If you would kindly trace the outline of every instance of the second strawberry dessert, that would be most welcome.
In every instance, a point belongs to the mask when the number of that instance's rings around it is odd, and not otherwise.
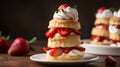
[[[47,55],[47,59],[52,60],[79,60],[83,59],[85,48],[80,46],[79,46],[81,42],[80,37],[80,33],[79,31],[80,27],[80,23],[78,21],[78,12],[76,8],[73,8],[71,7],[67,4],[64,4],[60,5],[57,11],[56,10],[53,16],[53,19],[50,21],[48,26],[49,30],[46,33],[47,38],[48,36],[48,43],[47,47],[44,48],[45,52],[46,50]]]

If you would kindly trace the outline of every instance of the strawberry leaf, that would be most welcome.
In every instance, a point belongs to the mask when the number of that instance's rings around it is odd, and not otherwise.
[[[36,42],[37,38],[35,37],[31,39],[32,40],[27,41],[29,45],[32,45]]]
[[[76,9],[77,7],[77,5],[74,5],[72,8]]]

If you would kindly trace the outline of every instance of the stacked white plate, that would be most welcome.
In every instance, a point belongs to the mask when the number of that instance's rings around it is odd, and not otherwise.
[[[86,53],[94,54],[101,55],[107,55],[120,56],[120,47],[115,46],[111,46],[101,45],[94,45],[89,43],[89,40],[83,40],[84,43],[81,45],[86,48],[85,54]]]

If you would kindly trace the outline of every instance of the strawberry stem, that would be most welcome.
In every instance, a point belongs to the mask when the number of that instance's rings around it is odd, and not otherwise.
[[[29,45],[29,47],[31,51],[35,51],[35,49],[30,45],[32,45],[36,42],[37,38],[35,37],[31,39],[32,40],[27,41]]]

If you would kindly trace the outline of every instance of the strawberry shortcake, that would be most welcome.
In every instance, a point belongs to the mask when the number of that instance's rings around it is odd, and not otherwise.
[[[110,46],[120,46],[120,8],[118,11],[114,11],[114,15],[113,16],[110,20],[109,30],[110,32],[110,39],[112,40],[112,44],[111,42]]]
[[[46,33],[47,38],[48,36],[48,43],[47,47],[44,47],[45,52],[46,50],[47,55],[47,59],[52,60],[79,60],[83,59],[85,48],[81,46],[80,47],[81,42],[80,37],[80,33],[79,29],[81,28],[80,25],[80,23],[78,21],[78,12],[76,8],[75,7],[71,7],[67,4],[64,4],[60,5],[57,11],[56,10],[53,16],[53,18],[50,22],[49,20],[49,24],[48,26],[49,30]]]
[[[94,26],[91,33],[92,35],[90,41],[91,44],[102,45],[109,45],[110,41],[109,36],[109,29],[108,31],[109,24],[109,20],[112,16],[112,11],[108,9],[104,8],[106,7],[102,7],[97,10],[97,11],[95,23],[95,28]]]

